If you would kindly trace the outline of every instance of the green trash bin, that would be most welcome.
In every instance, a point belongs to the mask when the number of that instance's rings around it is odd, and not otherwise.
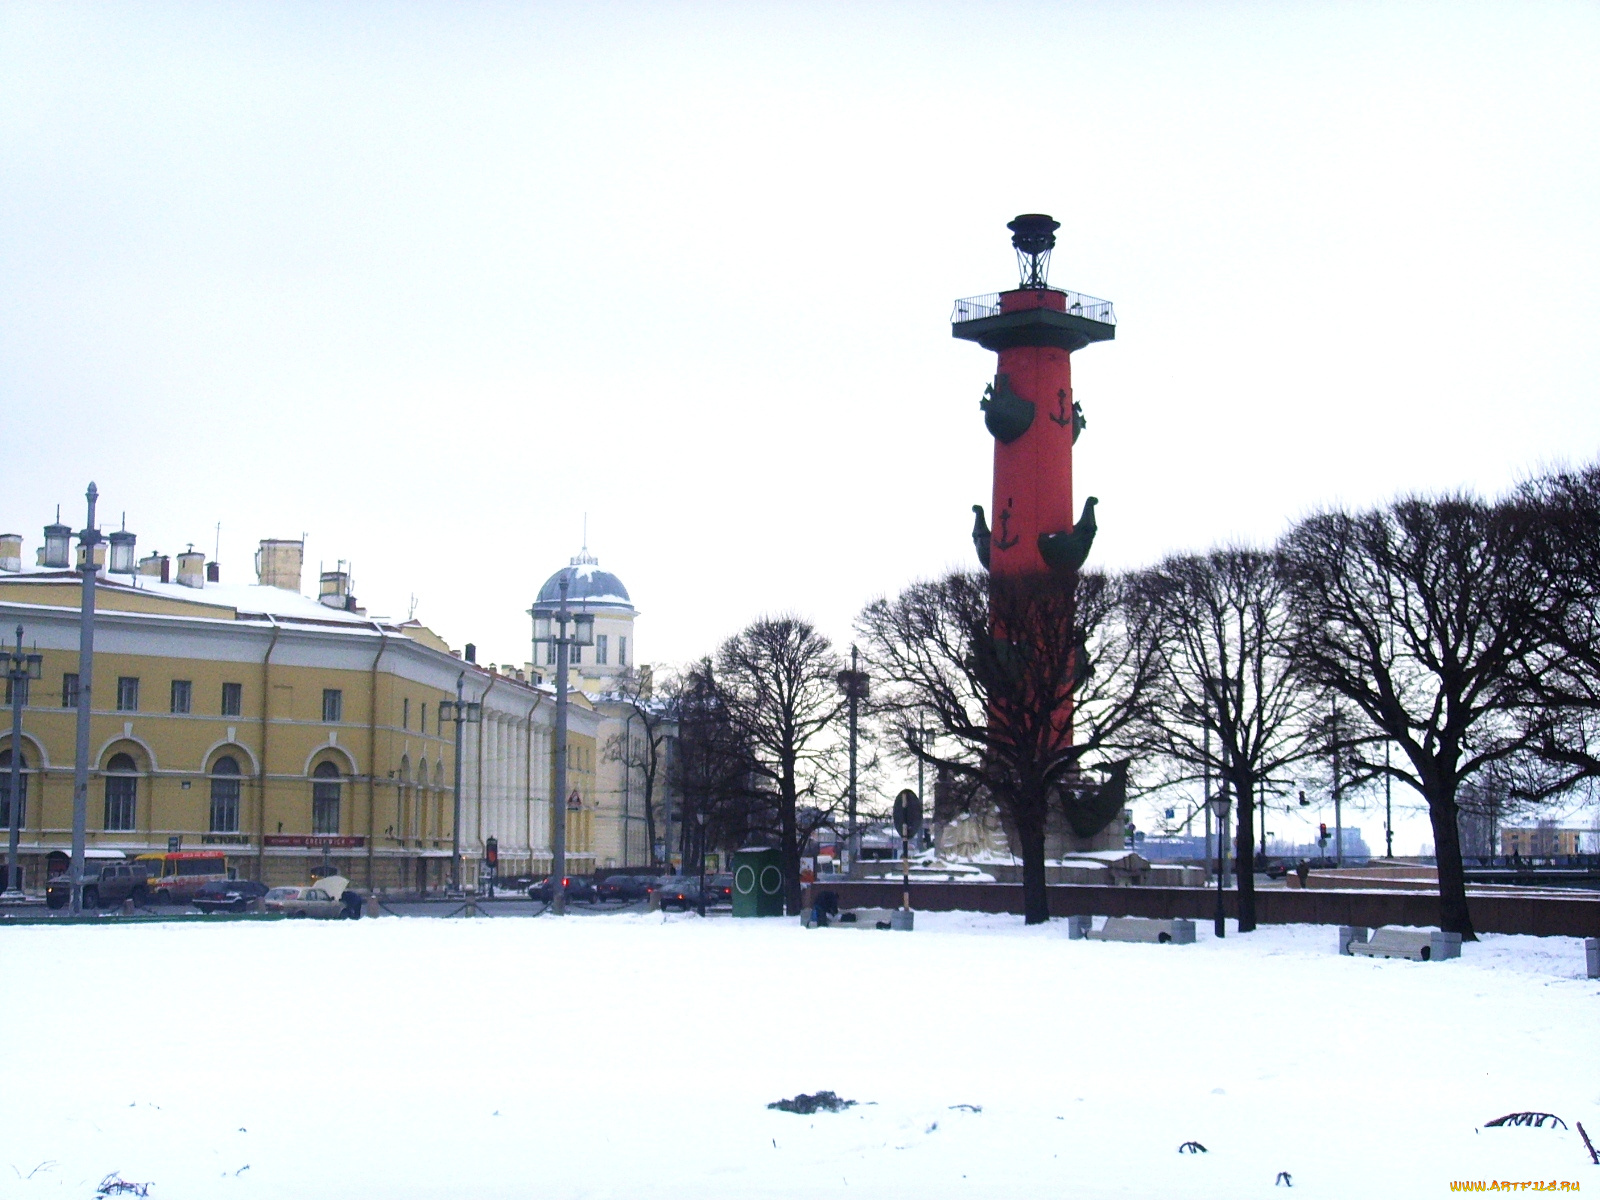
[[[784,915],[784,880],[778,849],[753,846],[735,851],[731,860],[733,879],[732,916],[737,917],[780,917]]]

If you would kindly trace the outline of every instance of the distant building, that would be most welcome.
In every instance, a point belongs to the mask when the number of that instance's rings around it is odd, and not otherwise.
[[[1538,858],[1575,855],[1588,852],[1584,847],[1595,839],[1594,831],[1569,828],[1557,828],[1553,822],[1541,822],[1533,827],[1501,829],[1501,854],[1508,857],[1514,856]]]

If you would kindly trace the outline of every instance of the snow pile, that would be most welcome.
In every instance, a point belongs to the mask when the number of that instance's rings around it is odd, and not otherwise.
[[[803,930],[797,922],[648,916],[19,928],[0,931],[11,1009],[0,1033],[0,1197],[93,1197],[104,1180],[148,1183],[152,1200],[276,1197],[695,1197],[1270,1197],[1283,1171],[1300,1197],[1443,1196],[1452,1180],[1600,1182],[1574,1126],[1600,1134],[1600,984],[1584,979],[1580,941],[1493,936],[1448,963],[1340,958],[1330,927],[1276,927],[1183,947],[1068,941],[1064,921],[1025,929],[1015,917],[920,913],[913,934]],[[767,1108],[774,1098],[827,1090],[859,1102],[844,1111],[799,1115]],[[1557,1114],[1555,1123],[1484,1125],[1521,1110]]]

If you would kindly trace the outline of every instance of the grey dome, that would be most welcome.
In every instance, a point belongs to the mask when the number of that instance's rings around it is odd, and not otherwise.
[[[554,606],[560,603],[560,581],[564,575],[568,580],[568,604],[573,605],[631,607],[631,599],[621,580],[613,574],[600,570],[591,556],[581,555],[572,564],[553,574],[540,589],[535,604],[542,606]]]

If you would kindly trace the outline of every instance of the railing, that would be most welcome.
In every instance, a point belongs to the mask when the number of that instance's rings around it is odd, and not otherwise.
[[[1067,314],[1114,326],[1116,322],[1113,303],[1071,291],[1060,291],[1065,300],[1065,310]],[[956,300],[951,318],[952,325],[999,315],[1001,311],[1001,293],[992,293]]]

